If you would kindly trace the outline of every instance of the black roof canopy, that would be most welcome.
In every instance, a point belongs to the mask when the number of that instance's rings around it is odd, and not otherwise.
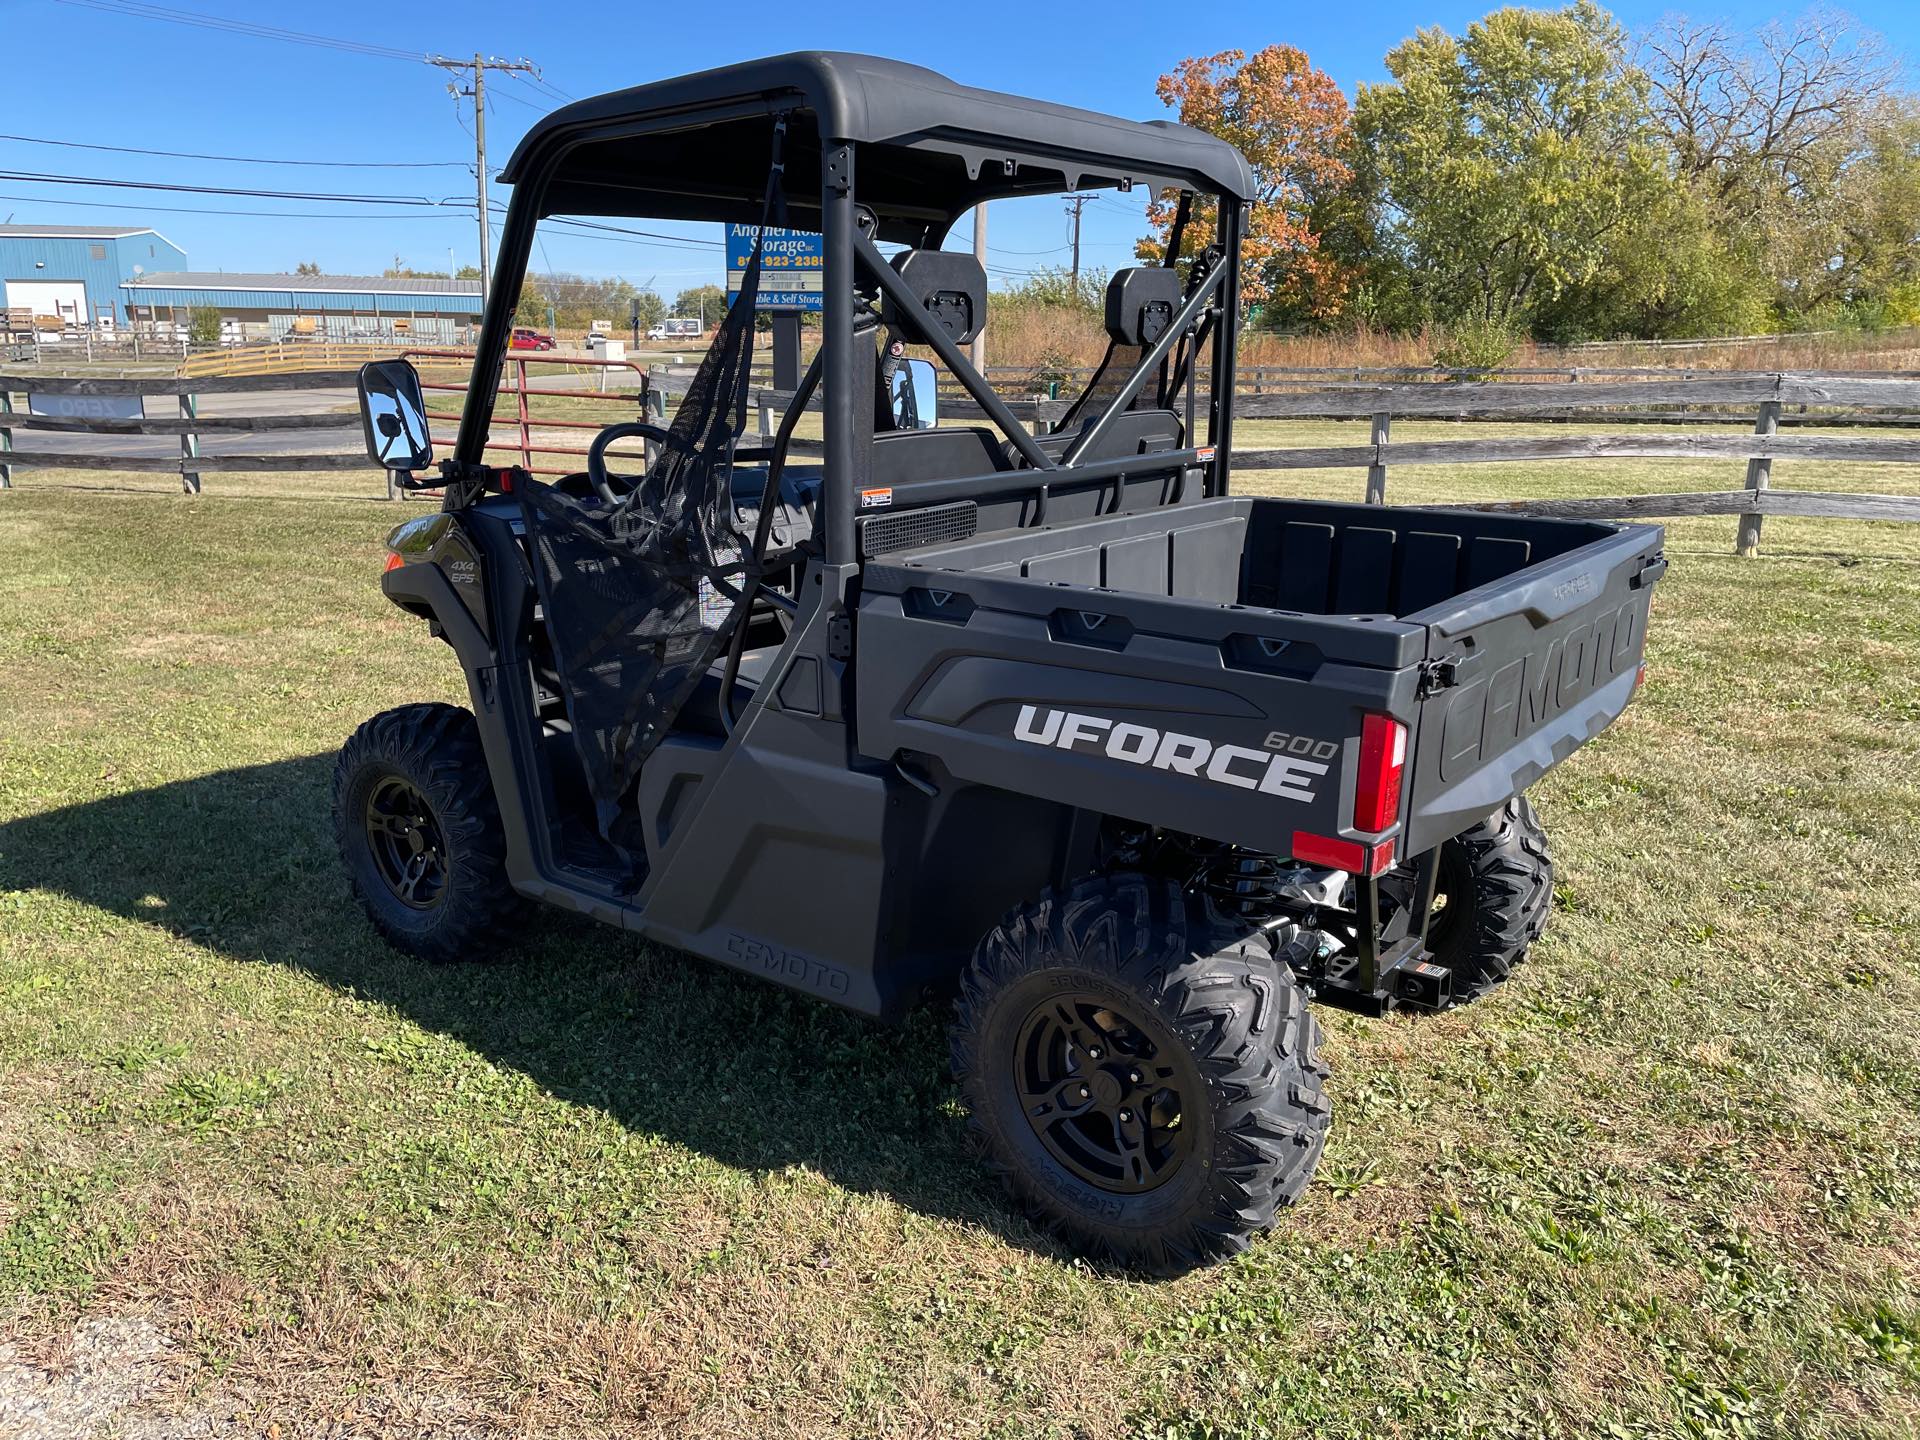
[[[539,175],[552,151],[560,156],[539,207],[542,214],[583,214],[758,222],[767,173],[773,111],[793,109],[787,147],[787,196],[794,225],[818,224],[821,137],[856,143],[856,197],[880,218],[880,238],[915,244],[937,243],[955,218],[983,199],[1135,184],[1180,186],[1243,200],[1251,196],[1252,175],[1240,152],[1213,135],[1164,120],[1135,121],[959,85],[923,67],[851,53],[801,52],[736,64],[580,100],[548,115],[527,134],[501,174],[511,184]]]

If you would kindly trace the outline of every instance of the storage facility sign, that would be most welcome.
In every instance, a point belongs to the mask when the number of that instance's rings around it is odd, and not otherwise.
[[[823,308],[824,243],[820,233],[772,228],[766,230],[757,304],[757,309],[785,309],[818,312]],[[726,228],[728,302],[738,295],[760,226],[730,223]]]

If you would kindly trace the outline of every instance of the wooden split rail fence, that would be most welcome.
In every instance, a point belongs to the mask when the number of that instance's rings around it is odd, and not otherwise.
[[[1771,472],[1776,459],[1876,462],[1920,467],[1920,437],[1779,433],[1789,408],[1803,425],[1920,423],[1920,378],[1840,374],[1654,374],[1628,379],[1560,381],[1530,377],[1483,382],[1389,381],[1325,383],[1324,372],[1294,372],[1290,384],[1321,378],[1312,389],[1242,391],[1235,404],[1238,419],[1330,419],[1368,422],[1366,444],[1234,448],[1236,471],[1364,468],[1366,501],[1385,504],[1389,471],[1403,465],[1533,463],[1632,458],[1744,461],[1743,483],[1715,491],[1486,502],[1466,507],[1593,519],[1728,515],[1738,516],[1737,549],[1754,554],[1765,515],[1877,520],[1920,521],[1920,495],[1775,489]],[[24,466],[179,473],[184,491],[198,493],[204,472],[368,470],[361,452],[204,454],[201,436],[356,428],[355,417],[337,408],[318,413],[208,416],[198,412],[203,395],[351,390],[355,371],[331,369],[270,375],[100,378],[0,374],[0,487]],[[1649,407],[1715,408],[1743,407],[1752,418],[1748,434],[1596,433],[1589,429],[1533,438],[1393,439],[1396,419],[1535,421],[1573,416],[1589,425],[1649,416]],[[515,412],[495,420],[514,437],[489,447],[514,453],[529,467],[571,462],[583,447],[541,439],[537,430],[586,431],[606,422],[578,416],[545,420],[529,412],[528,397],[550,394],[628,407],[664,420],[665,392],[680,376],[657,368],[637,377],[637,390],[598,394],[541,388],[519,372],[503,390]],[[178,455],[71,452],[18,446],[14,432],[179,437]],[[1008,408],[1040,431],[1059,421],[1067,402],[1015,395]],[[155,418],[109,414],[111,400],[131,396],[175,404],[179,413]],[[434,392],[464,389],[446,370],[466,361],[464,354],[422,355]],[[770,434],[789,397],[766,390],[754,395],[763,434]],[[60,400],[63,414],[23,413],[14,402],[20,391]],[[981,414],[969,399],[942,394],[942,418],[974,420]],[[1650,418],[1685,419],[1684,409]]]
[[[1397,465],[1545,462],[1619,458],[1745,459],[1744,485],[1722,491],[1480,503],[1466,507],[1578,518],[1637,518],[1737,514],[1736,549],[1745,556],[1757,552],[1764,515],[1920,521],[1920,495],[1773,490],[1771,480],[1775,458],[1920,464],[1920,438],[1778,434],[1783,407],[1796,404],[1817,412],[1871,410],[1892,414],[1920,414],[1920,379],[1782,373],[1574,384],[1497,382],[1384,384],[1280,395],[1242,396],[1235,403],[1236,419],[1321,418],[1369,420],[1371,437],[1365,446],[1234,449],[1232,463],[1237,471],[1366,467],[1366,502],[1385,504],[1388,470]],[[1756,418],[1750,435],[1576,434],[1533,438],[1393,441],[1390,428],[1395,418],[1528,420],[1572,410],[1601,411],[1586,418],[1605,423],[1609,407],[1649,405],[1751,405]]]
[[[355,370],[230,377],[67,377],[0,374],[0,487],[10,487],[14,468],[35,467],[180,474],[185,493],[200,493],[202,473],[225,471],[285,472],[368,469],[365,453],[324,453],[202,454],[200,436],[213,433],[257,435],[269,432],[335,429],[357,425],[356,417],[338,412],[217,416],[200,415],[199,399],[211,394],[300,392],[354,386]],[[13,432],[179,437],[178,455],[127,454],[98,451],[35,450],[16,445]],[[114,415],[115,402],[137,397],[143,411],[153,399],[177,404],[178,416]],[[13,397],[21,392],[54,400],[58,414],[21,413]]]

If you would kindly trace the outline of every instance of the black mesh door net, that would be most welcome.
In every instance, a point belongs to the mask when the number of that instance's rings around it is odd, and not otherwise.
[[[762,223],[738,292],[689,386],[656,457],[634,489],[611,505],[601,498],[578,499],[539,482],[519,486],[535,577],[575,744],[594,799],[601,832],[610,840],[644,762],[700,685],[743,617],[743,588],[750,548],[736,526],[731,489],[732,451],[745,428],[764,231],[783,220],[781,158],[786,122],[777,118]]]

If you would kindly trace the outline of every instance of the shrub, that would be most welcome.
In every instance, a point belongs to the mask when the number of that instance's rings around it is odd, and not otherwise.
[[[222,336],[222,326],[221,315],[216,308],[208,306],[195,306],[189,312],[187,329],[190,343],[197,347],[214,347],[220,344]]]
[[[1467,372],[1458,378],[1480,379],[1501,366],[1519,345],[1520,336],[1499,320],[1482,317],[1462,321],[1453,326],[1444,339],[1432,352],[1432,362],[1437,368]]]

